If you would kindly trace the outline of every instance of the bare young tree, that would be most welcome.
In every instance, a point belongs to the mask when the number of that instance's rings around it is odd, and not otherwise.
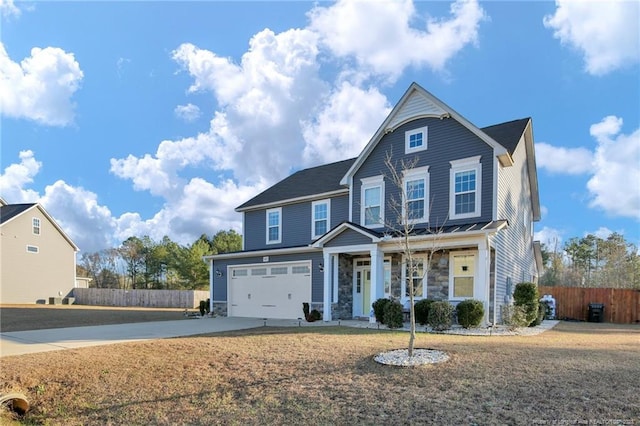
[[[399,199],[395,196],[389,197],[388,205],[392,213],[393,220],[385,222],[385,226],[393,232],[393,236],[397,241],[399,249],[405,260],[405,282],[409,297],[409,309],[410,335],[408,347],[409,358],[413,356],[416,331],[415,316],[415,296],[416,288],[415,283],[416,279],[424,283],[424,278],[428,277],[434,256],[444,248],[441,237],[444,229],[444,222],[434,228],[429,225],[425,231],[425,235],[432,235],[426,253],[426,257],[416,258],[416,252],[410,238],[414,235],[416,218],[424,217],[425,209],[429,212],[433,203],[429,202],[427,207],[425,199],[414,201],[418,197],[416,192],[425,191],[425,187],[420,188],[405,178],[408,173],[416,168],[419,158],[405,159],[394,161],[391,153],[387,153],[384,163],[388,171],[387,176],[395,188],[399,190]]]

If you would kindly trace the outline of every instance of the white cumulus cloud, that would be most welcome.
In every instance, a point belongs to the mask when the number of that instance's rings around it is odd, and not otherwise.
[[[42,163],[35,159],[33,151],[29,150],[19,152],[20,163],[11,164],[5,168],[3,173],[0,176],[0,193],[5,200],[10,203],[25,203],[36,202],[39,197],[38,192],[28,189],[22,189],[32,183],[34,178],[42,167]]]
[[[640,2],[623,0],[594,1],[556,0],[556,13],[544,17],[544,25],[554,31],[554,37],[558,38],[562,43],[570,46],[582,52],[584,56],[585,66],[587,72],[594,75],[603,75],[630,64],[637,64],[640,60]]]
[[[192,122],[196,120],[201,116],[201,112],[199,107],[190,103],[186,105],[178,105],[174,110],[175,115],[179,118],[187,122]]]
[[[594,158],[595,172],[588,182],[587,186],[592,196],[591,206],[600,208],[611,215],[629,217],[640,221],[640,190],[637,185],[640,180],[640,129],[636,129],[630,134],[621,133],[623,122],[622,118],[608,116],[598,123],[591,126],[590,132],[597,142]]]
[[[556,250],[560,253],[562,250],[563,232],[557,229],[545,226],[541,230],[534,233],[534,240],[539,241],[546,246],[546,249],[552,252]]]
[[[552,173],[576,175],[587,173],[592,169],[594,159],[591,151],[583,147],[573,148],[558,147],[542,142],[535,144],[537,167],[545,169]]]
[[[79,88],[83,77],[83,73],[73,54],[56,47],[33,48],[30,56],[17,63],[10,58],[3,44],[0,42],[0,111],[4,116],[29,119],[45,125],[64,126],[73,122],[75,105],[72,100],[73,95]]]
[[[0,14],[3,17],[8,18],[13,16],[17,17],[21,15],[21,10],[16,6],[13,0],[0,0]]]
[[[428,67],[437,71],[443,69],[448,61],[467,45],[477,43],[479,24],[485,17],[484,11],[475,0],[460,0],[453,3],[450,8],[450,17],[441,19],[418,16],[412,1],[377,1],[371,2],[342,0],[328,7],[316,7],[309,14],[311,21],[310,28],[320,34],[323,45],[327,46],[334,56],[354,58],[358,66],[376,74],[386,75],[394,81],[409,65],[417,68]]]

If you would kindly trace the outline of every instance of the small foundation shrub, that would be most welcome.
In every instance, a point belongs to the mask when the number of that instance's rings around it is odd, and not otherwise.
[[[385,308],[388,303],[392,301],[391,300],[387,298],[380,298],[375,301],[372,305],[373,310],[377,321],[381,324],[385,324],[384,319]]]
[[[538,315],[539,297],[537,285],[529,282],[517,283],[513,295],[515,306],[524,306],[525,308],[526,315],[529,321],[529,326],[535,326]]]
[[[403,309],[402,305],[398,302],[389,300],[386,304],[384,308],[384,324],[392,329],[397,328],[401,328],[403,325]]]
[[[428,319],[429,309],[430,305],[435,301],[431,299],[423,299],[416,302],[414,306],[415,320],[419,324],[423,326],[428,324]]]
[[[431,304],[429,308],[428,319],[428,323],[434,330],[439,331],[450,329],[452,324],[452,315],[454,311],[453,305],[446,301],[436,301]]]
[[[518,328],[527,327],[530,323],[528,318],[527,311],[525,306],[510,305],[502,305],[502,320],[505,325],[512,331]]]
[[[467,329],[479,326],[484,316],[484,306],[479,300],[469,299],[461,302],[456,306],[457,318],[460,325]]]

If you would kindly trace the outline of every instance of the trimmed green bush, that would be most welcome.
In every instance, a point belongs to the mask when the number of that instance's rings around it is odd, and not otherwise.
[[[545,318],[546,312],[546,304],[543,303],[539,303],[537,316],[532,325],[535,326],[540,325]]]
[[[452,315],[454,311],[454,306],[446,301],[436,301],[431,304],[429,308],[428,319],[428,323],[434,330],[438,331],[442,331],[451,328],[452,322]]]
[[[460,325],[467,329],[479,326],[484,316],[484,306],[479,300],[469,299],[461,302],[456,306],[457,318]]]
[[[389,302],[385,304],[384,311],[384,324],[388,326],[390,329],[399,328],[403,327],[403,309],[402,304],[396,301],[389,300]]]
[[[424,326],[424,325],[428,324],[428,319],[429,309],[430,305],[435,301],[431,299],[423,299],[416,302],[414,306],[415,314],[415,319],[417,323]]]
[[[528,309],[524,306],[520,306],[512,305],[506,304],[508,305],[502,305],[502,320],[505,325],[507,325],[510,330],[515,330],[515,329],[528,326],[530,322],[529,322],[526,309]]]
[[[380,298],[375,301],[372,305],[373,310],[377,321],[381,324],[385,324],[384,318],[385,308],[388,303],[392,301],[391,300],[387,298]]]
[[[538,315],[539,297],[537,285],[529,282],[517,283],[513,295],[515,306],[522,306],[525,308],[526,316],[529,321],[528,326],[534,326]]]

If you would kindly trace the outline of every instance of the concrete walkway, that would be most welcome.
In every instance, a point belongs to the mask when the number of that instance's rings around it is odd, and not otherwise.
[[[263,326],[278,327],[282,326],[286,327],[338,325],[337,321],[328,323],[322,322],[308,323],[304,321],[292,320],[217,317],[213,318],[204,317],[191,319],[110,325],[50,329],[0,333],[0,357],[68,349],[127,342],[158,339],[237,330],[249,329]]]

